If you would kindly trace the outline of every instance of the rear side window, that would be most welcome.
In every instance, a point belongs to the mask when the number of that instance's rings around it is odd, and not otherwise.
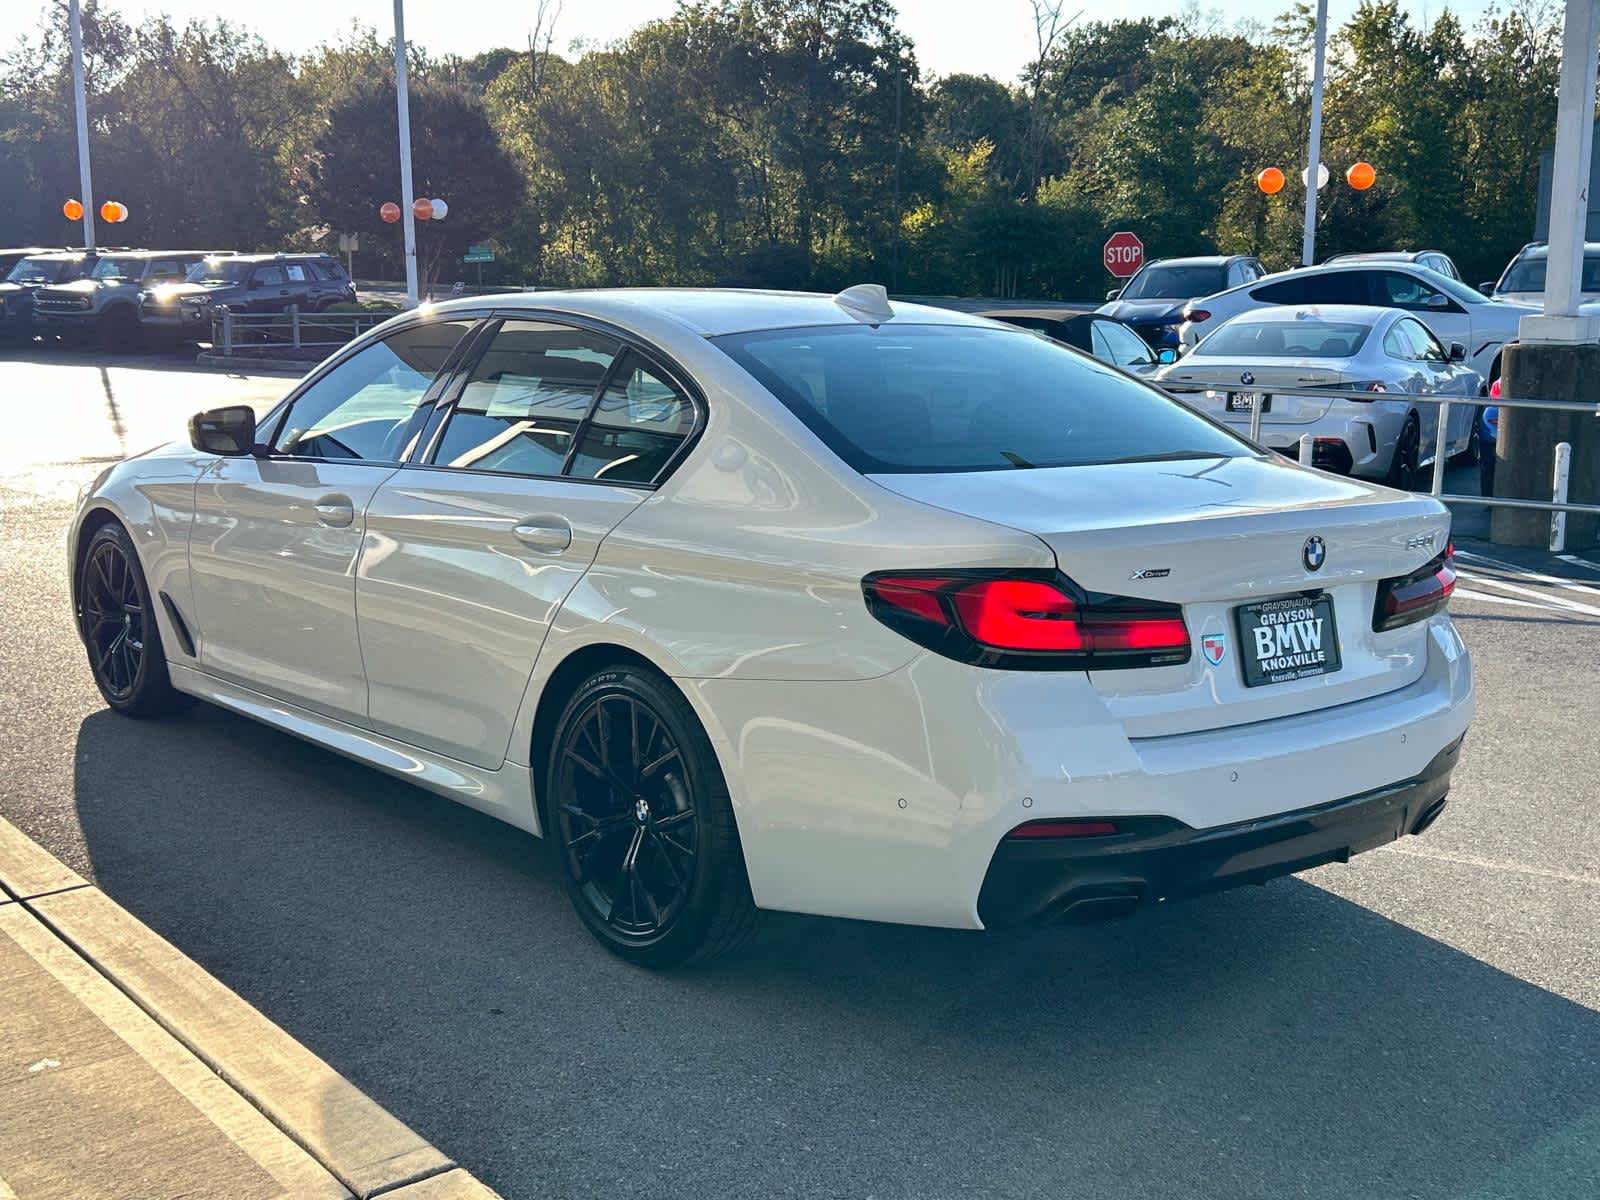
[[[592,406],[603,378],[620,351],[620,343],[604,335],[543,322],[509,321],[502,325],[474,369],[449,418],[433,458],[434,465],[536,476],[559,476],[573,448],[575,433]]]
[[[1341,272],[1293,277],[1252,289],[1250,294],[1255,300],[1273,305],[1292,304],[1371,304],[1368,275],[1362,272],[1347,271]]]
[[[286,281],[282,268],[274,265],[259,268],[255,271],[253,280],[261,286],[272,286],[283,285]]]
[[[613,373],[589,423],[585,426],[568,472],[571,476],[618,482],[647,483],[656,478],[694,427],[693,405],[680,391],[640,357],[630,352]]]
[[[814,327],[734,334],[712,341],[766,387],[846,463],[862,473],[920,473],[1072,466],[1161,459],[1242,456],[1253,452],[1249,446],[1157,390],[1053,342],[1022,331],[988,327],[895,325]]]

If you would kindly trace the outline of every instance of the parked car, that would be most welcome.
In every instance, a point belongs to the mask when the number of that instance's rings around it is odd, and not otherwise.
[[[1397,308],[1414,314],[1445,346],[1457,341],[1467,348],[1466,364],[1490,381],[1499,375],[1502,346],[1516,338],[1521,318],[1536,310],[1527,306],[1490,300],[1458,281],[1416,264],[1395,262],[1368,266],[1336,264],[1311,267],[1269,275],[1258,282],[1195,300],[1186,308],[1180,334],[1184,347],[1192,347],[1222,323],[1244,312],[1268,306],[1363,305]]]
[[[1005,308],[978,313],[991,319],[1041,333],[1135,374],[1146,374],[1154,371],[1159,364],[1158,352],[1126,324],[1114,318],[1095,313],[1065,316],[1047,309],[1035,310]],[[1174,354],[1170,348],[1159,353]]]
[[[960,312],[889,302],[882,288],[859,286],[836,295],[664,289],[524,293],[446,301],[398,316],[331,356],[260,420],[244,405],[196,414],[187,439],[108,468],[86,489],[68,535],[74,602],[94,681],[116,712],[151,716],[203,698],[542,834],[578,917],[615,954],[656,967],[727,951],[749,932],[760,908],[959,928],[1126,914],[1145,904],[1325,864],[1428,827],[1441,810],[1474,705],[1470,658],[1445,609],[1453,585],[1448,511],[1436,501],[1303,469],[1257,448],[1153,387],[1049,340]]]
[[[1526,244],[1513,256],[1497,282],[1486,282],[1479,285],[1480,292],[1495,299],[1542,307],[1548,261],[1548,245],[1542,241]],[[1585,242],[1581,282],[1581,298],[1587,302],[1600,302],[1600,242]]]
[[[1158,260],[1146,264],[1123,286],[1108,293],[1107,302],[1095,311],[1123,321],[1155,348],[1178,345],[1177,329],[1188,301],[1258,279],[1266,273],[1256,257],[1243,255],[1223,256],[1218,255]]]
[[[1284,307],[1253,310],[1222,324],[1182,360],[1157,372],[1158,382],[1178,392],[1179,399],[1244,433],[1251,429],[1253,408],[1261,405],[1260,438],[1270,449],[1294,457],[1302,435],[1313,435],[1313,464],[1323,469],[1375,479],[1408,490],[1418,485],[1420,467],[1432,463],[1440,412],[1435,405],[1385,400],[1385,392],[1478,397],[1482,377],[1461,363],[1466,351],[1459,342],[1446,348],[1417,318],[1398,310],[1356,306]],[[1450,455],[1468,456],[1476,450],[1475,409],[1456,404],[1448,415],[1447,444]],[[1352,400],[1319,395],[1319,389],[1365,391],[1371,399]]]
[[[63,247],[40,247],[36,246],[23,248],[0,248],[0,276],[4,276],[21,260],[31,256],[49,253]]]
[[[81,278],[91,270],[97,261],[98,252],[90,250],[47,250],[27,255],[11,265],[0,285],[0,335],[9,340],[28,339],[34,335],[34,296],[42,287]]]
[[[1342,264],[1397,262],[1412,263],[1429,269],[1458,281],[1462,278],[1458,269],[1449,255],[1437,250],[1417,251],[1385,251],[1341,254],[1333,256],[1324,261],[1328,264],[1344,263]]]
[[[319,312],[339,302],[354,302],[356,295],[353,283],[338,260],[327,254],[264,254],[209,258],[193,266],[185,280],[146,290],[140,297],[139,316],[146,333],[159,341],[210,341],[213,313],[225,305],[232,312],[247,314],[280,313],[294,307],[304,312]]]
[[[41,288],[35,298],[35,324],[38,332],[71,340],[95,338],[112,349],[127,349],[137,345],[140,338],[138,303],[142,291],[166,283],[182,282],[189,268],[214,251],[137,250],[101,253],[87,277]]]

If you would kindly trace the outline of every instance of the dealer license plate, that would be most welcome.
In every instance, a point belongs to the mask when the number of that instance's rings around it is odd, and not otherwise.
[[[1338,671],[1342,665],[1331,597],[1324,593],[1308,597],[1296,597],[1242,605],[1234,609],[1240,644],[1240,658],[1246,687],[1287,682]]]
[[[1226,412],[1252,412],[1259,401],[1263,413],[1271,411],[1271,395],[1252,392],[1243,392],[1229,391],[1226,397]]]

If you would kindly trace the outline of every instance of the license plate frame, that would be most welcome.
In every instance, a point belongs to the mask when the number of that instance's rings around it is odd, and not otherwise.
[[[1225,399],[1225,412],[1250,415],[1258,402],[1262,413],[1271,412],[1271,394],[1253,391],[1227,391]]]
[[[1324,591],[1238,605],[1232,610],[1239,643],[1239,661],[1245,687],[1268,686],[1336,673],[1343,667],[1332,596]],[[1257,629],[1272,630],[1270,648],[1273,653],[1265,653],[1269,643],[1258,636]]]

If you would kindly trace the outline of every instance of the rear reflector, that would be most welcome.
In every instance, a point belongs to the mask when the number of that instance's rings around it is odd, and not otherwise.
[[[1407,576],[1382,580],[1378,587],[1373,619],[1373,631],[1392,629],[1423,620],[1445,608],[1456,584],[1456,575],[1453,569],[1453,543],[1447,543],[1445,550],[1419,570]]]
[[[1007,836],[1013,839],[1069,838],[1110,836],[1117,833],[1117,827],[1113,822],[1100,820],[1037,820],[1014,828]]]
[[[862,580],[868,607],[878,619],[905,636],[948,657],[978,665],[1023,669],[1103,669],[1187,662],[1190,654],[1189,635],[1178,605],[1086,593],[1055,571],[880,572]]]

